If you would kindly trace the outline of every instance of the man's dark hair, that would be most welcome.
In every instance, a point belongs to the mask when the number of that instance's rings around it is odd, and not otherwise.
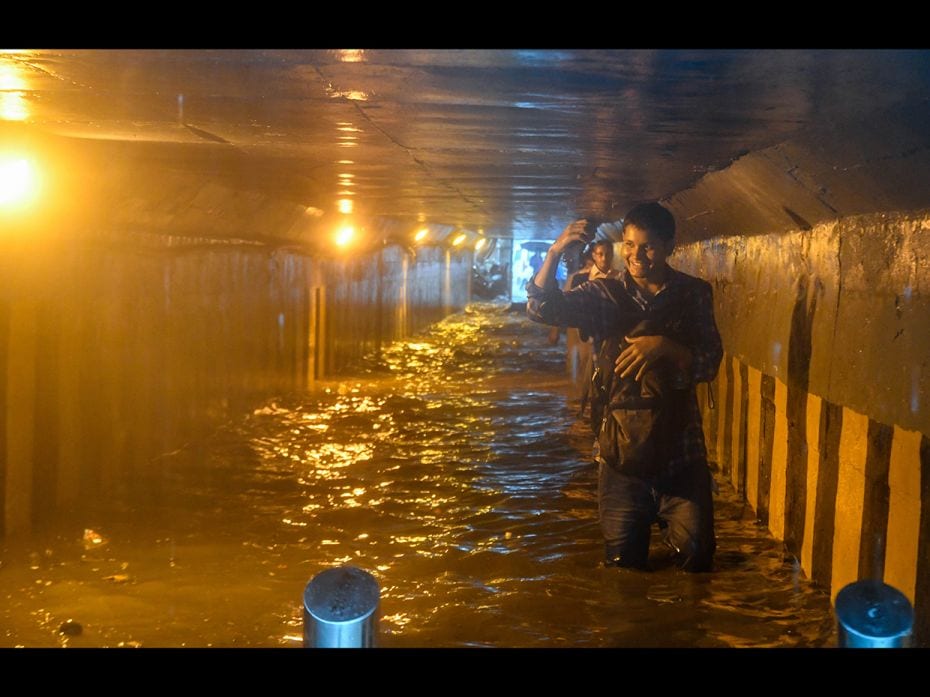
[[[675,220],[671,213],[657,202],[651,202],[636,205],[629,211],[624,219],[624,228],[629,225],[633,225],[658,237],[667,242],[673,241],[675,233]]]
[[[589,247],[589,253],[593,253],[594,249],[600,246],[602,246],[609,250],[612,255],[613,251],[613,241],[606,239],[600,239],[592,242]]]

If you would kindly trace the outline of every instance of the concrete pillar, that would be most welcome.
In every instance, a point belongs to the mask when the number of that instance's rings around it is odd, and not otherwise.
[[[399,296],[397,308],[397,319],[396,321],[397,331],[394,338],[399,340],[405,338],[408,334],[408,285],[409,263],[409,255],[405,252],[402,256],[401,267],[401,277],[399,287]]]
[[[804,535],[801,548],[801,564],[810,576],[813,565],[813,542],[817,497],[819,465],[821,455],[819,441],[822,399],[814,394],[808,394],[806,415],[807,423],[806,429],[808,450],[807,469],[807,490]]]
[[[27,298],[17,298],[10,303],[6,377],[6,462],[4,520],[4,531],[7,536],[28,531],[31,527],[34,468],[34,457],[36,381],[37,301]]]
[[[311,346],[310,351],[313,368],[310,373],[314,382],[321,379],[327,374],[327,362],[329,358],[327,348],[328,337],[327,332],[327,295],[325,286],[319,285],[312,288],[311,310],[312,318],[310,337]]]
[[[865,492],[865,468],[869,417],[844,407],[839,457],[833,551],[833,564],[831,588],[831,597],[835,598],[836,594],[846,585],[859,580],[859,553],[861,542],[861,530]]]
[[[917,563],[921,508],[921,468],[920,457],[921,433],[894,427],[889,473],[890,496],[884,581],[904,593],[911,602],[915,603]]]
[[[748,391],[746,443],[746,480],[745,484],[746,498],[756,512],[757,517],[760,512],[758,508],[761,452],[760,447],[762,436],[762,396],[761,391],[762,375],[760,371],[750,366],[747,371],[748,375]]]
[[[785,539],[785,512],[787,479],[788,447],[787,385],[780,380],[775,378],[775,413],[774,436],[769,503],[769,528],[774,536],[779,539]]]
[[[442,298],[441,303],[443,316],[451,313],[452,309],[452,294],[451,271],[451,250],[446,250],[444,256],[444,261],[442,277]]]
[[[746,433],[745,429],[746,417],[746,405],[744,401],[744,387],[740,361],[732,357],[733,393],[733,405],[731,425],[731,479],[736,490],[745,495],[746,487],[746,476],[745,472],[746,458],[745,446],[746,442]]]
[[[729,356],[725,353],[718,372],[717,381],[717,435],[716,452],[717,462],[722,474],[732,476],[730,449],[727,444],[732,442],[731,426],[732,418],[732,380],[728,379],[729,370],[732,366]]]

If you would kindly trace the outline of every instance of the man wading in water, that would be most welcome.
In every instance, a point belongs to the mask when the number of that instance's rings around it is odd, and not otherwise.
[[[711,477],[694,385],[714,379],[722,357],[722,345],[714,320],[711,285],[674,269],[665,262],[674,249],[675,220],[658,202],[635,206],[625,217],[621,253],[625,266],[617,278],[594,279],[564,293],[554,280],[561,255],[569,245],[585,242],[585,219],[570,223],[551,246],[541,268],[527,286],[529,318],[546,324],[576,327],[603,344],[601,381],[603,417],[594,454],[599,464],[598,494],[600,522],[605,541],[606,565],[646,569],[651,525],[658,521],[679,566],[688,571],[710,571],[715,545]],[[603,370],[604,355],[611,363]]]

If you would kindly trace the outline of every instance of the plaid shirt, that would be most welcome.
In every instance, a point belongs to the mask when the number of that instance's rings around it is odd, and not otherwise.
[[[682,342],[691,353],[690,375],[682,375],[688,391],[686,425],[669,461],[659,468],[659,478],[669,477],[694,464],[706,464],[706,449],[695,389],[696,383],[710,381],[715,377],[723,354],[722,345],[713,314],[712,288],[708,282],[670,268],[666,286],[652,298],[646,296],[631,278],[627,269],[623,269],[617,278],[584,283],[571,290],[563,292],[556,286],[539,289],[532,279],[527,286],[527,315],[534,321],[552,325],[576,327],[592,336],[596,346],[605,338],[623,336],[631,327],[630,317],[612,297],[610,293],[624,293],[648,314],[659,312],[670,303],[685,302],[681,335],[686,338]]]

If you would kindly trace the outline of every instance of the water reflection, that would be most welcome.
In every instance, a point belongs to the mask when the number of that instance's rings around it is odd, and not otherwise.
[[[14,64],[7,62],[0,62],[0,119],[12,121],[23,121],[29,117],[29,109],[24,95],[29,88],[20,70]]]
[[[129,641],[145,646],[299,646],[302,586],[316,573],[337,564],[352,563],[374,572],[382,588],[382,646],[817,646],[833,642],[829,598],[810,588],[772,540],[749,520],[732,493],[718,501],[719,571],[686,576],[657,558],[657,571],[647,574],[601,568],[593,467],[581,457],[590,440],[566,403],[563,349],[547,345],[544,330],[497,306],[485,305],[445,320],[421,337],[398,343],[315,395],[292,395],[275,399],[208,439],[170,455],[143,500],[117,507],[90,527],[107,544],[86,546],[67,523],[28,550],[7,550],[0,585],[8,601],[3,611],[3,645],[115,646]],[[81,623],[80,635],[59,633],[63,621]]]

